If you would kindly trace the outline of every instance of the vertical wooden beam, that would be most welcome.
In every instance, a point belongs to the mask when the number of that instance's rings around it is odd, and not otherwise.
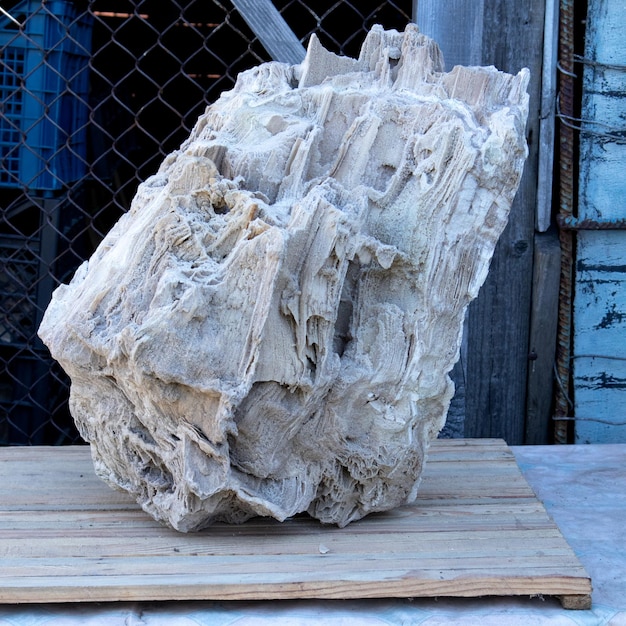
[[[527,136],[529,153],[521,183],[512,208],[508,225],[496,249],[490,273],[478,299],[470,306],[467,394],[465,436],[502,437],[511,445],[523,443],[526,406],[529,331],[535,213],[537,194],[538,138],[544,18],[544,0],[524,0],[517,2],[502,0],[485,0],[483,35],[483,64],[492,64],[504,71],[515,73],[525,66],[530,69],[531,77],[529,86],[530,102]]]
[[[546,0],[545,13],[543,59],[540,114],[538,168],[537,201],[536,228],[538,232],[546,232],[552,223],[554,160],[555,138],[555,121],[557,82],[556,70],[558,49],[559,0]]]
[[[414,7],[414,19],[422,32],[435,40],[438,44],[444,56],[445,64],[448,71],[455,65],[481,65],[482,51],[484,0],[449,0],[445,2],[428,0],[419,0]]]
[[[560,248],[558,236],[554,231],[535,235],[533,278],[533,295],[531,308],[529,370],[528,376],[527,413],[525,428],[525,443],[536,445],[549,443],[553,426],[552,415],[553,387],[557,330],[560,266]]]
[[[538,130],[540,104],[545,0],[523,0],[516,2],[505,0],[458,0],[442,3],[438,0],[419,0],[415,9],[418,26],[427,35],[434,36],[442,46],[447,67],[454,63],[492,65],[503,71],[517,73],[523,66],[531,70],[529,119],[527,127],[529,155],[518,193],[513,205],[508,225],[496,249],[488,278],[477,300],[469,307],[467,369],[465,393],[465,437],[502,437],[510,444],[523,444],[525,426],[529,328],[532,278],[533,244],[537,192]]]

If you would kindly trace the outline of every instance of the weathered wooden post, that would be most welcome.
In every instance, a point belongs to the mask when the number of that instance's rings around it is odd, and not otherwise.
[[[502,0],[419,0],[415,5],[415,19],[421,31],[439,41],[448,69],[452,64],[475,65],[494,65],[502,71],[517,72],[524,66],[530,69],[530,105],[526,132],[529,154],[520,186],[512,208],[509,223],[496,249],[489,276],[476,301],[470,306],[467,323],[467,349],[462,370],[457,370],[457,383],[463,384],[465,396],[464,405],[456,410],[464,410],[464,435],[470,437],[503,437],[510,445],[524,442],[529,354],[529,328],[531,309],[534,227],[537,194],[538,136],[541,84],[544,19],[544,0],[525,0],[521,3]]]

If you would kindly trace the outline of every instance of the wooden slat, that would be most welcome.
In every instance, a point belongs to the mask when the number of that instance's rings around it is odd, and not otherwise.
[[[552,226],[554,165],[556,118],[554,114],[556,107],[557,81],[558,42],[559,20],[559,0],[545,0],[543,52],[539,125],[536,228],[539,233],[545,233]]]
[[[455,372],[466,375],[459,386],[464,389],[464,398],[455,403],[455,420],[459,421],[460,407],[464,407],[464,434],[468,437],[502,437],[511,445],[524,443],[524,429],[527,394],[528,346],[532,281],[533,247],[537,186],[539,114],[541,101],[542,47],[544,32],[544,0],[528,0],[524,2],[504,2],[497,0],[419,0],[414,3],[414,13],[421,31],[432,37],[441,45],[448,70],[454,65],[494,65],[500,70],[516,74],[523,66],[530,69],[529,95],[530,99],[527,132],[529,153],[518,191],[509,216],[509,222],[496,247],[487,278],[477,298],[468,309],[463,354],[463,369]]]
[[[624,45],[624,2],[590,0],[587,4],[584,61],[575,71],[583,71],[582,101],[580,143],[580,156],[578,216],[580,220],[598,220],[609,228],[605,230],[579,230],[576,239],[576,259],[573,314],[574,341],[572,358],[573,370],[575,433],[575,443],[626,443],[626,365],[624,346],[626,330],[626,229],[610,228],[626,221],[626,180],[623,173],[626,160],[626,144],[624,140],[626,101],[626,49]]]
[[[529,344],[530,348],[529,359],[527,410],[525,429],[525,443],[532,445],[547,444],[554,426],[552,419],[553,389],[555,358],[556,351],[561,253],[558,235],[554,231],[535,235],[533,274],[533,293],[531,311],[530,336]]]
[[[346,598],[512,595],[555,595],[572,608],[583,606],[590,593],[589,577],[520,473],[510,449],[500,440],[453,440],[433,443],[417,503],[382,514],[374,514],[343,529],[323,525],[302,515],[284,523],[259,518],[238,526],[219,524],[199,533],[181,534],[160,525],[140,510],[127,494],[111,490],[94,475],[88,447],[0,449],[0,602],[13,603],[135,600]]]
[[[306,51],[304,47],[287,24],[270,0],[230,0],[242,16],[248,25],[260,41],[273,60],[293,64],[300,64],[304,59]]]

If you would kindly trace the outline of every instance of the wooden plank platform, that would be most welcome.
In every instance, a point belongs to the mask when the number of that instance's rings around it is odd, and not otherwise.
[[[343,529],[326,526],[304,516],[282,523],[260,519],[237,526],[219,524],[196,534],[180,534],[154,522],[126,494],[114,491],[94,476],[88,446],[59,447],[0,448],[0,603],[18,603],[213,599],[230,600],[320,598],[531,596],[558,596],[566,608],[589,608],[592,581],[523,477],[509,448],[500,440],[438,440],[432,446],[417,503],[387,513],[372,515]]]

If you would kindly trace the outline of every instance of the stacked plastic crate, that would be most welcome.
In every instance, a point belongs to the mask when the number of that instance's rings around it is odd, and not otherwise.
[[[34,191],[56,191],[84,176],[86,169],[86,128],[89,112],[87,100],[89,83],[88,61],[90,56],[91,22],[87,13],[78,13],[73,3],[63,0],[41,1],[27,0],[14,6],[10,13],[22,26],[5,17],[0,20],[0,101],[4,110],[0,122],[0,149],[3,167],[0,171],[0,187],[25,187]]]
[[[0,209],[0,298],[3,315],[0,324],[0,443],[48,443],[51,439],[43,434],[49,429],[51,388],[43,347],[36,337],[36,329],[54,286],[53,267],[59,246],[58,222],[71,185],[83,179],[87,172],[86,154],[87,140],[91,16],[68,0],[25,0],[9,7],[10,17],[0,16]]]

